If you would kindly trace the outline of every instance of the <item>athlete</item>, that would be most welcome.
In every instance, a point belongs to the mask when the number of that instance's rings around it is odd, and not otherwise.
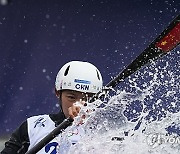
[[[33,116],[29,118],[24,122],[22,123],[20,127],[15,130],[12,134],[9,140],[5,143],[5,147],[1,153],[2,154],[24,154],[40,141],[48,134],[60,124],[64,119],[69,117],[74,118],[77,116],[80,111],[80,106],[76,105],[78,101],[83,104],[86,101],[94,94],[102,90],[102,77],[100,71],[92,64],[87,62],[77,61],[72,61],[65,64],[59,71],[56,77],[55,88],[55,92],[60,104],[60,109],[59,113],[55,114],[43,115]],[[38,154],[43,154],[47,153],[50,154],[63,153],[67,153],[70,146],[78,142],[78,141],[83,135],[83,129],[78,125],[77,128],[71,129],[66,135],[66,141],[62,133],[57,136],[38,152]],[[67,129],[64,131],[68,131],[68,127]]]

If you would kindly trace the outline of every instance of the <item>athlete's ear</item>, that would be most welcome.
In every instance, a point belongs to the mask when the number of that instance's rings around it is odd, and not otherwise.
[[[55,93],[57,98],[59,99],[61,96],[61,91],[60,90],[58,91],[55,87]]]

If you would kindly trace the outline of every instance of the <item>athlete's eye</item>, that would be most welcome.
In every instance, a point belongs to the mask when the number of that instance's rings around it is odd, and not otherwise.
[[[67,99],[73,100],[77,99],[74,97],[76,96],[70,95],[66,96],[69,98]]]

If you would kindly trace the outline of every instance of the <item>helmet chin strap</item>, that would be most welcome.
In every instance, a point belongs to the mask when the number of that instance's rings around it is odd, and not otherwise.
[[[60,97],[59,100],[59,107],[61,112],[63,112],[62,106],[62,102]]]
[[[62,91],[57,91],[58,95],[57,97],[59,102],[60,110],[62,112],[63,112],[62,105],[62,100],[61,99],[62,95]]]
[[[58,90],[55,88],[55,92],[56,96],[58,99],[59,106],[60,108],[60,112],[62,112],[63,114],[62,103],[61,99],[62,95],[62,91]]]
[[[59,112],[61,112],[64,116],[65,119],[66,117],[63,111],[62,104],[61,95],[62,97],[62,91],[58,91],[59,95],[58,99],[59,107]],[[58,123],[54,124],[57,126],[60,124]]]

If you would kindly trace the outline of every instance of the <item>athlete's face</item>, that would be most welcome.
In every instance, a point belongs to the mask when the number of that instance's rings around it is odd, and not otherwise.
[[[69,116],[73,118],[78,115],[79,111],[80,111],[80,107],[76,106],[74,106],[74,103],[79,102],[83,104],[87,99],[89,95],[86,94],[81,92],[70,90],[63,90],[61,95],[61,99],[62,107],[64,113],[66,117],[70,117]]]

